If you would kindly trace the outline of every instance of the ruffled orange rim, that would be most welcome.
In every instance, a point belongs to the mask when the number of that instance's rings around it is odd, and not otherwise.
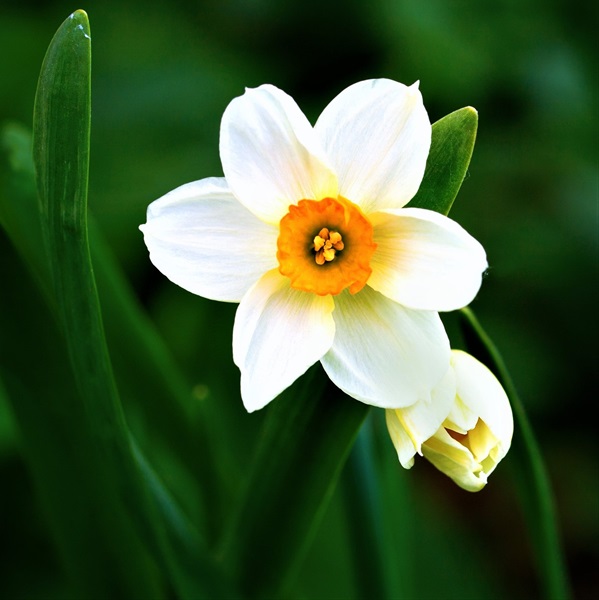
[[[290,205],[288,213],[280,220],[280,231],[277,243],[277,257],[281,274],[289,278],[293,288],[321,295],[336,295],[348,287],[351,294],[355,294],[365,286],[371,273],[370,261],[376,248],[373,238],[373,229],[371,224],[358,207],[345,198],[339,197],[335,199],[327,197],[321,200],[301,200],[295,205]]]

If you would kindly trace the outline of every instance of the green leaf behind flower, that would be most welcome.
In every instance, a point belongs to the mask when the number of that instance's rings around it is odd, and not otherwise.
[[[447,215],[449,212],[466,176],[472,155],[476,137],[478,121],[478,113],[473,107],[466,107],[449,114],[433,124],[431,146],[423,179],[418,192],[407,206],[414,208],[421,208],[435,211]]]

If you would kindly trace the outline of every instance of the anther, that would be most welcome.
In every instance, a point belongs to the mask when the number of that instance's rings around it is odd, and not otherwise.
[[[341,234],[335,231],[331,231],[327,228],[322,228],[317,236],[314,237],[313,244],[313,248],[315,252],[315,261],[318,265],[322,265],[333,260],[334,260],[337,251],[343,250],[344,246]]]

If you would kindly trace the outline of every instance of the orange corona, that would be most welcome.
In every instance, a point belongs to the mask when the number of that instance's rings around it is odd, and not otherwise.
[[[321,296],[338,294],[346,288],[353,294],[362,289],[371,275],[370,261],[376,248],[373,238],[373,227],[357,206],[343,197],[318,200],[300,200],[297,205],[291,205],[287,214],[281,219],[277,256],[280,272],[291,280],[291,286],[296,289],[314,293]]]

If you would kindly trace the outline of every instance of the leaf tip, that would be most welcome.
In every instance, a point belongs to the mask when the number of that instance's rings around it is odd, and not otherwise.
[[[455,114],[461,122],[463,126],[471,129],[476,132],[478,125],[478,112],[473,106],[467,106],[451,114]]]
[[[89,19],[87,13],[82,9],[78,9],[69,16],[68,20],[73,21],[77,24],[76,27],[84,31],[84,35],[89,38],[90,27],[89,23]]]

